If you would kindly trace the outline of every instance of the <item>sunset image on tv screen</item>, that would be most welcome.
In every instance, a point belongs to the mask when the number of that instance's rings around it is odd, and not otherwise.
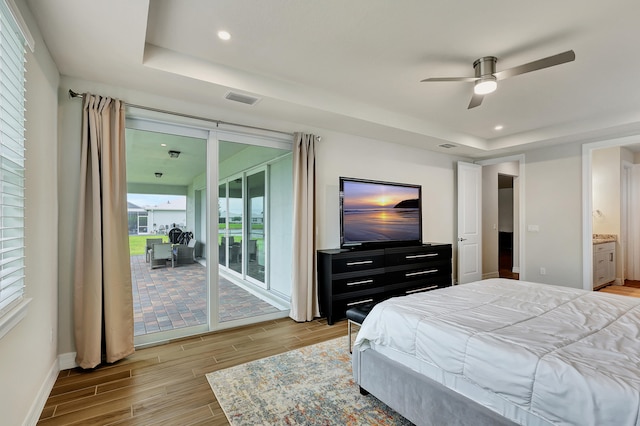
[[[367,182],[344,181],[343,188],[343,235],[345,243],[392,241],[420,241],[420,188]]]

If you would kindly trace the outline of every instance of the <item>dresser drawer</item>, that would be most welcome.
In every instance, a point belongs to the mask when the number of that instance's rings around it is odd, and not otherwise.
[[[390,292],[397,296],[401,296],[408,295],[421,292],[430,291],[451,286],[447,279],[439,277],[436,279],[427,280],[427,282],[418,282],[404,283],[393,287]]]
[[[333,285],[333,290],[334,294],[357,291],[374,288],[384,285],[386,281],[383,268],[366,271],[359,271],[355,273],[345,274],[340,274],[340,276],[334,276]]]
[[[385,268],[386,273],[389,274],[389,278],[393,280],[400,280],[413,279],[414,277],[444,274],[451,274],[451,270],[452,266],[450,257],[445,259],[427,261],[423,261],[419,263],[397,264]]]
[[[388,285],[394,285],[398,283],[410,283],[412,286],[414,282],[426,283],[425,284],[436,282],[445,282],[450,281],[451,272],[449,268],[442,266],[441,267],[435,266],[427,266],[417,269],[413,269],[401,270],[390,273],[387,276],[387,281]]]
[[[333,256],[332,261],[332,272],[335,274],[356,271],[375,269],[384,267],[385,261],[384,250],[373,250],[363,253],[354,252],[352,253],[343,253],[338,256]]]
[[[427,265],[418,269],[407,269],[393,272],[389,274],[389,282],[403,282],[423,279],[427,279],[427,278],[441,275],[446,274],[446,269],[436,266]]]
[[[433,247],[398,248],[387,249],[387,266],[400,265],[409,265],[430,262],[451,261],[451,251],[449,247],[441,246],[435,246]]]

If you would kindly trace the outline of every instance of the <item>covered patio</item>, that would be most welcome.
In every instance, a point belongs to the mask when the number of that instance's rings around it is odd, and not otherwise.
[[[134,336],[206,324],[207,320],[207,307],[206,268],[197,262],[172,268],[169,261],[167,267],[151,269],[145,259],[145,255],[132,255],[131,260],[134,313]],[[224,278],[220,276],[219,305],[219,321],[223,322],[277,312],[278,309]]]
[[[140,119],[127,121],[126,138],[127,183],[128,201],[142,208],[146,213],[146,232],[129,232],[134,308],[134,336],[141,345],[145,340],[144,335],[206,325],[211,307],[209,303],[217,298],[218,318],[212,318],[208,325],[215,328],[220,323],[268,315],[287,315],[290,294],[291,232],[292,163],[290,145],[226,134],[229,139],[240,138],[237,142],[223,140],[209,144],[209,131]],[[162,262],[164,253],[159,252],[152,269],[146,261],[144,253],[149,253],[149,239],[159,239],[166,243],[194,244],[189,255],[183,258],[196,258],[198,263],[181,264],[176,267],[155,267],[157,261]],[[218,175],[214,180],[207,171],[209,145],[217,151],[217,164],[210,165],[212,172]],[[186,243],[169,238],[174,229],[191,236]],[[209,277],[205,265],[216,262],[218,273],[216,277]],[[172,211],[174,216],[160,216],[160,210]],[[267,194],[278,194],[273,203],[268,201]],[[271,241],[266,233],[267,228],[274,236]],[[209,288],[218,293],[209,298]],[[171,338],[174,334],[168,333],[159,338]],[[210,188],[215,182],[219,188]],[[177,258],[181,258],[179,248]]]

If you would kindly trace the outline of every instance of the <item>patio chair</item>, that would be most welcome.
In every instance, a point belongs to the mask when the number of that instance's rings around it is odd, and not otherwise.
[[[172,263],[172,267],[175,267],[176,264],[185,263],[195,263],[195,255],[196,239],[190,239],[188,244],[181,244],[173,245]]]
[[[180,228],[174,227],[168,233],[169,241],[174,244],[178,244],[182,231]]]
[[[172,259],[172,245],[169,243],[162,243],[158,244],[153,244],[150,257],[151,266],[150,264],[151,269],[158,268],[156,267],[166,266],[166,262]]]
[[[257,258],[257,240],[249,240],[248,243],[248,257],[249,261],[255,261]]]
[[[150,263],[151,249],[152,251],[153,244],[159,244],[163,242],[161,238],[147,238],[146,241],[146,252],[145,250],[146,256],[146,263]]]

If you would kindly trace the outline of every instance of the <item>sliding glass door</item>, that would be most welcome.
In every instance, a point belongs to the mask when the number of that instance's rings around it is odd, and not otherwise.
[[[243,174],[220,184],[219,189],[220,198],[219,221],[220,260],[219,265],[228,272],[241,279],[250,279],[254,283],[266,289],[265,276],[265,228],[264,224],[265,210],[265,171],[252,174]]]
[[[219,145],[220,158],[219,197],[219,238],[220,242],[219,273],[221,283],[228,282],[235,288],[242,288],[252,295],[243,302],[245,317],[288,310],[290,293],[291,233],[282,229],[284,220],[285,228],[291,228],[291,205],[292,190],[291,179],[291,154],[289,149],[222,141]],[[270,201],[270,183],[273,174],[278,185],[276,202]],[[271,229],[281,233],[278,237],[280,243],[275,250],[270,249]],[[225,321],[224,313],[233,309],[221,296],[220,301],[221,321]],[[272,286],[271,276],[275,277],[276,285]],[[273,266],[279,271],[272,275]],[[284,274],[282,268],[289,272]]]
[[[134,334],[136,346],[209,331],[209,295],[208,270],[205,260],[208,240],[206,196],[207,152],[209,132],[200,130],[142,120],[129,119],[127,123],[126,142],[128,200],[129,218],[138,218],[134,226],[129,225],[129,234],[134,310]]]
[[[292,171],[290,138],[271,134],[256,136],[255,132],[224,131],[219,129],[196,128],[152,120],[127,118],[127,170],[129,201],[129,226],[132,267],[136,345],[142,345],[233,326],[283,317],[288,314],[291,282],[291,261]],[[153,248],[157,244],[170,246],[170,255],[156,259],[161,247]],[[174,241],[175,232],[185,237]]]

